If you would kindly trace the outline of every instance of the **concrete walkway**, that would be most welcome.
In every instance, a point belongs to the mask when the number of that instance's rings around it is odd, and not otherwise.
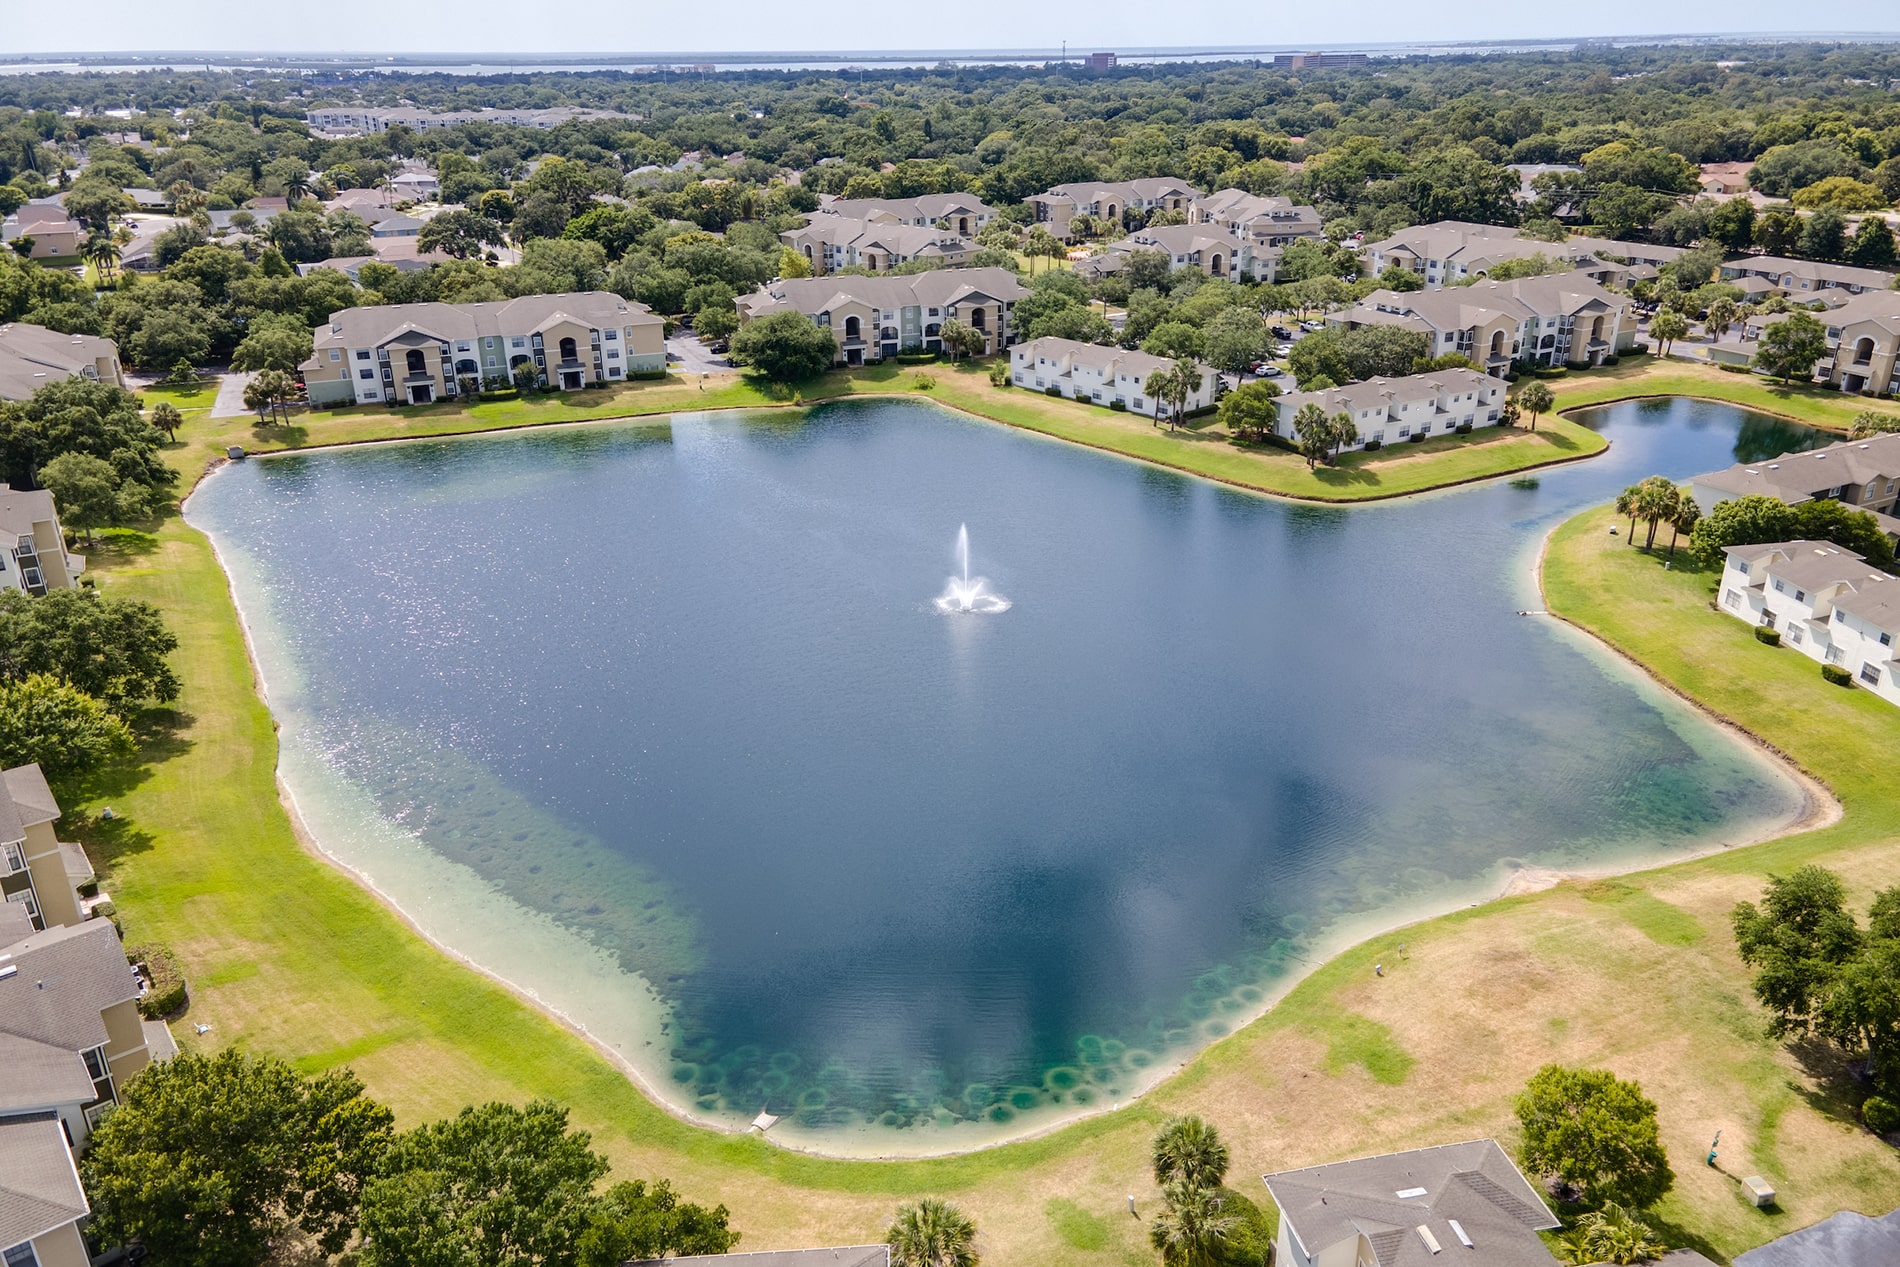
[[[253,376],[249,372],[227,371],[220,375],[216,397],[210,411],[210,418],[231,418],[248,416],[253,412],[243,404],[243,393]]]

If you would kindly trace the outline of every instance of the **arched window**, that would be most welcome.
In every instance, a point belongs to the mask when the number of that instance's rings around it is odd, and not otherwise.
[[[1593,321],[1590,338],[1591,342],[1601,342],[1603,337],[1605,318],[1601,316],[1596,316]]]
[[[1855,345],[1854,364],[1870,364],[1875,348],[1875,342],[1870,336],[1859,340]]]
[[[559,342],[559,353],[562,360],[567,361],[577,360],[577,343],[573,337],[562,337]]]
[[[1504,335],[1502,331],[1495,331],[1491,339],[1489,355],[1493,358],[1498,358],[1504,356]]]
[[[1212,255],[1210,262],[1210,273],[1212,276],[1219,277],[1223,275],[1223,257],[1218,252]]]
[[[463,358],[456,361],[455,370],[458,376],[479,374],[479,365],[474,359]]]
[[[846,317],[844,325],[844,332],[847,340],[857,339],[861,337],[861,329],[860,320],[856,315]]]
[[[970,323],[973,329],[986,330],[986,309],[980,306],[972,309]]]
[[[423,375],[427,373],[427,362],[425,354],[421,350],[411,349],[406,354],[406,370],[409,375]]]

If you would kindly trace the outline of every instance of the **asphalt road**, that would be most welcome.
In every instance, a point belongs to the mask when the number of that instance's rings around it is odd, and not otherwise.
[[[698,338],[689,334],[668,338],[665,342],[669,370],[680,373],[705,374],[724,371],[732,368],[730,361],[724,355],[716,355],[708,351]]]

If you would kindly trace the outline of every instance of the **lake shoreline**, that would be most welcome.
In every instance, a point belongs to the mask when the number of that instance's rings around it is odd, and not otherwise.
[[[1308,976],[1368,940],[1469,908],[1549,887],[1567,880],[1590,880],[1655,869],[1797,833],[1839,818],[1839,802],[1777,750],[1698,704],[1700,714],[1725,724],[1723,728],[1791,771],[1803,795],[1802,809],[1791,821],[1758,830],[1742,840],[1723,842],[1662,858],[1647,856],[1626,859],[1598,868],[1561,869],[1498,863],[1486,882],[1471,886],[1454,900],[1445,898],[1398,909],[1388,908],[1339,922],[1301,958],[1302,967],[1275,980],[1264,1001],[1237,1021],[1230,1034],[1196,1048],[1186,1058],[1153,1068],[1127,1097],[1109,1106],[1062,1113],[1023,1129],[935,1152],[889,1151],[892,1139],[882,1139],[863,1151],[850,1151],[765,1135],[776,1148],[815,1157],[849,1160],[891,1159],[916,1160],[956,1157],[1049,1135],[1082,1120],[1112,1114],[1137,1102],[1266,1015]],[[647,1101],[683,1123],[728,1136],[749,1133],[695,1115],[656,1092],[653,1083],[577,1019],[550,1004],[535,991],[489,969],[422,928],[405,908],[364,874],[322,846],[284,779],[280,744],[276,785],[301,847],[340,870],[431,945],[478,972],[602,1052],[634,1085]],[[238,598],[231,566],[207,531],[209,541],[236,610],[257,693],[268,709],[271,695],[257,656],[250,620]],[[1555,526],[1543,536],[1533,568],[1542,591],[1541,564]],[[513,431],[615,420],[599,419],[507,429]]]

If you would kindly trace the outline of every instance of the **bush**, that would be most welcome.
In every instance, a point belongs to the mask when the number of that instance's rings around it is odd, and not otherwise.
[[[1753,632],[1758,641],[1770,646],[1779,646],[1781,641],[1781,635],[1779,631],[1763,626],[1756,626]]]
[[[656,381],[665,379],[668,373],[664,368],[655,370],[646,370],[630,371],[627,376],[629,380],[646,381]]]
[[[1614,354],[1610,354],[1603,357],[1600,363],[1603,368],[1613,367],[1618,364],[1620,359],[1618,355]]]
[[[1364,452],[1373,452],[1377,451],[1383,447],[1381,441],[1375,439],[1366,441],[1363,447]]]
[[[1900,1130],[1900,1106],[1879,1094],[1869,1097],[1861,1106],[1862,1121],[1877,1135],[1886,1136]]]
[[[913,385],[916,390],[930,392],[938,383],[934,376],[920,373],[915,376]]]
[[[1058,386],[1050,386],[1045,389],[1045,395],[1060,398],[1063,394]]]
[[[999,388],[1007,388],[1012,386],[1009,364],[1005,359],[993,365],[988,372],[988,379],[992,386]]]
[[[187,985],[180,965],[170,951],[161,944],[153,943],[126,948],[127,962],[143,965],[151,989],[138,1000],[138,1011],[148,1019],[158,1019],[182,1011],[188,1000]]]
[[[1468,422],[1457,424],[1455,430],[1455,434],[1469,434],[1473,429],[1473,424]]]
[[[518,390],[511,388],[488,391],[484,391],[479,394],[479,399],[483,401],[498,401],[518,399],[520,394]]]
[[[1422,430],[1413,433],[1407,441],[1414,444],[1423,442],[1427,437],[1426,433]]]
[[[932,352],[924,351],[899,352],[894,359],[901,365],[910,366],[932,363],[938,359],[938,355]]]
[[[1112,411],[1123,412],[1127,412],[1127,403],[1123,400],[1118,398],[1110,402],[1109,406]]]
[[[1851,675],[1845,668],[1830,664],[1823,664],[1821,668],[1822,677],[1830,683],[1838,686],[1849,687],[1852,683]]]
[[[1535,367],[1532,372],[1534,376],[1540,379],[1548,379],[1564,377],[1568,372],[1568,367],[1563,366],[1555,367]]]
[[[110,899],[95,904],[92,908],[92,917],[112,920],[116,915],[116,906]]]
[[[76,887],[76,891],[81,897],[88,898],[98,895],[98,881],[95,877],[80,882]]]

